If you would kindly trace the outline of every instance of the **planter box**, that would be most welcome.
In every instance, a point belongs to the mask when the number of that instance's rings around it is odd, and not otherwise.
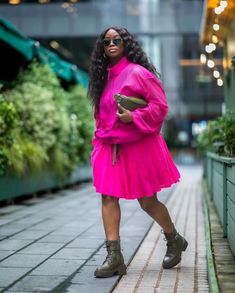
[[[21,196],[26,195],[32,194],[37,192],[60,187],[78,182],[86,181],[92,179],[92,171],[90,165],[83,166],[79,166],[70,176],[70,177],[63,180],[51,172],[47,171],[40,174],[34,175],[30,175],[26,177],[0,177],[0,201],[11,199]]]
[[[206,162],[205,167],[206,165],[206,171],[205,173],[206,175],[208,188],[211,196],[211,200],[213,195],[212,188],[212,182],[213,176],[212,178],[213,173],[212,172],[213,168],[212,167],[213,159],[208,156],[205,158],[207,159]]]
[[[233,164],[227,165],[227,207],[228,225],[227,229],[228,231],[228,239],[232,250],[234,255],[235,255],[235,161]]]
[[[224,157],[208,152],[206,158],[207,158],[206,171],[206,176],[208,187],[210,194],[212,200],[214,204],[220,220],[221,224],[223,228],[224,236],[228,236],[229,243],[235,256],[235,158]]]

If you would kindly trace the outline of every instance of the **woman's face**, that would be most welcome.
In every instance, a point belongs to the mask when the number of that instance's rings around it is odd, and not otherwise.
[[[109,58],[111,63],[114,64],[116,64],[121,58],[124,54],[124,45],[123,41],[120,36],[118,32],[113,29],[111,29],[107,31],[103,40],[103,44],[105,55]]]

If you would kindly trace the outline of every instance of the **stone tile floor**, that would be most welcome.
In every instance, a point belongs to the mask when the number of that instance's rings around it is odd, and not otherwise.
[[[160,228],[155,222],[140,247],[132,261],[128,267],[127,275],[123,276],[113,291],[115,293],[151,293],[155,292],[160,293],[169,293],[177,292],[181,293],[200,292],[209,292],[207,269],[206,249],[201,196],[202,191],[201,184],[201,169],[194,167],[182,168],[182,180],[176,187],[167,205],[176,227],[179,232],[186,237],[189,243],[187,250],[182,255],[182,262],[174,268],[169,270],[164,270],[161,265],[166,250]]]
[[[207,279],[203,217],[200,198],[201,190],[200,180],[201,176],[201,166],[188,167],[181,167],[182,179],[175,187],[166,189],[159,194],[161,200],[165,201],[169,198],[167,205],[179,231],[189,240],[189,247],[183,255],[181,264],[171,270],[162,270],[161,263],[166,247],[158,226],[141,210],[137,201],[120,200],[122,212],[121,232],[123,252],[126,263],[130,263],[127,275],[120,280],[118,276],[105,279],[96,279],[93,275],[96,266],[101,264],[106,254],[103,244],[104,240],[104,235],[100,210],[101,206],[100,196],[96,194],[91,184],[85,184],[72,187],[68,189],[23,201],[19,204],[6,206],[0,209],[0,292],[67,292],[86,293],[95,292],[100,293],[113,292],[157,292],[209,292]]]

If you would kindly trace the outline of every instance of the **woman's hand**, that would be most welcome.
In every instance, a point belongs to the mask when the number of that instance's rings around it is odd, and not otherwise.
[[[119,104],[118,105],[118,109],[122,111],[122,113],[117,112],[117,115],[122,122],[128,123],[132,122],[132,118],[131,111],[128,110],[123,107]]]

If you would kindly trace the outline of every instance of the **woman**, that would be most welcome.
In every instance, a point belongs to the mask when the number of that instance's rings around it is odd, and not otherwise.
[[[156,69],[148,60],[140,45],[125,28],[111,27],[102,32],[96,43],[92,56],[90,74],[89,94],[94,106],[94,114],[96,122],[96,129],[93,141],[94,147],[91,158],[94,180],[96,191],[102,195],[102,217],[106,238],[107,256],[102,265],[95,270],[95,277],[110,277],[116,274],[122,275],[127,273],[120,247],[119,229],[121,212],[118,199],[123,198],[129,200],[137,199],[142,209],[154,219],[163,229],[167,243],[167,251],[163,261],[163,267],[167,269],[171,268],[179,263],[181,259],[181,254],[187,247],[188,243],[176,230],[172,222],[166,206],[157,199],[157,192],[179,181],[180,175],[171,157],[164,140],[160,133],[162,124],[168,109],[165,93],[157,77]],[[131,112],[115,102],[114,96],[116,93],[145,99],[148,105],[144,108],[139,108]],[[113,161],[114,149],[118,145],[118,150],[115,161]]]

